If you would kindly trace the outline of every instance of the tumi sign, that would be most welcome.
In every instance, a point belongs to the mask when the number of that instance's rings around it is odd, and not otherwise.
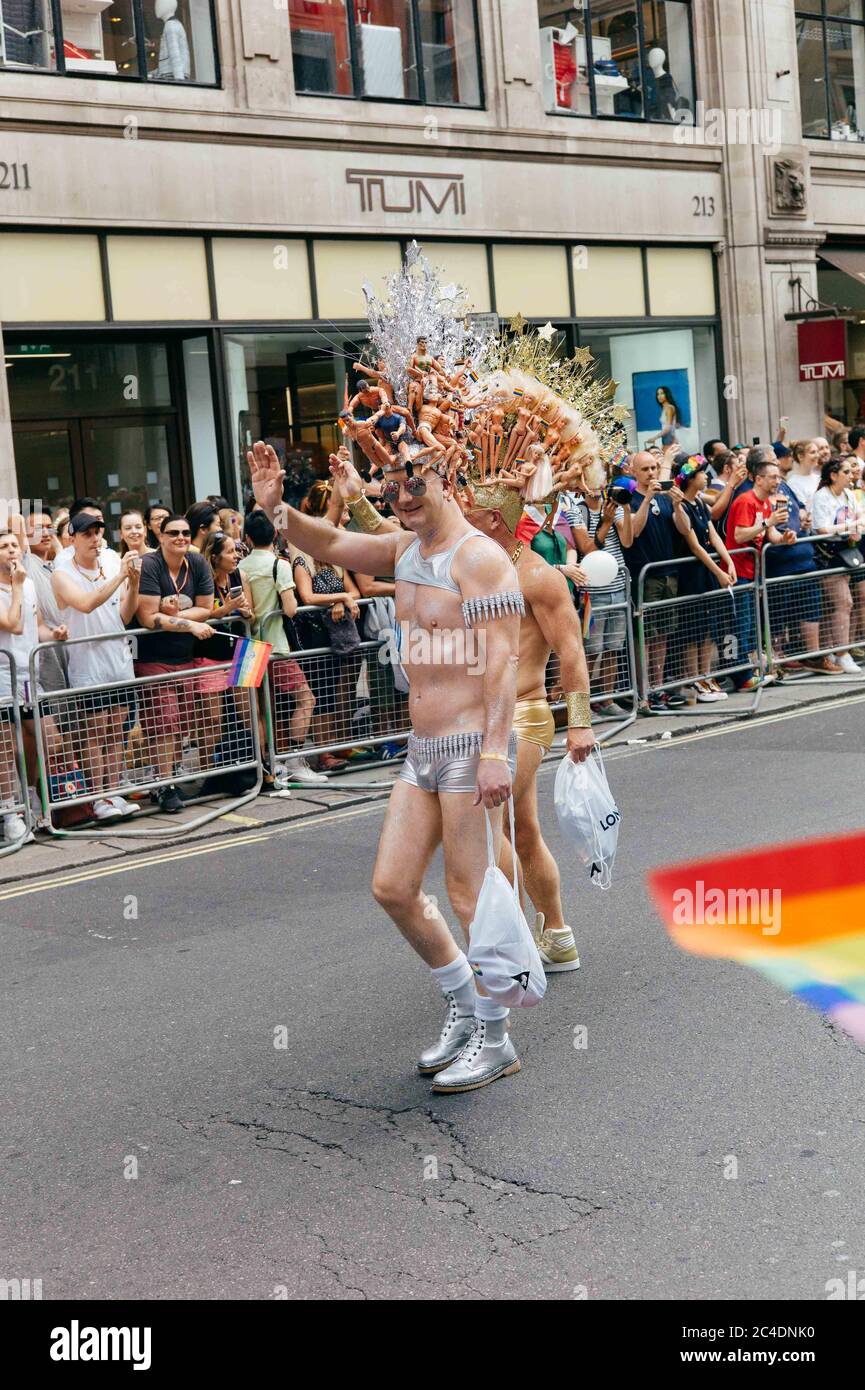
[[[438,217],[449,207],[454,214],[464,217],[466,210],[464,175],[460,173],[437,173],[353,168],[345,171],[345,182],[358,188],[361,213],[368,213],[431,214]]]
[[[833,318],[799,322],[798,329],[799,374],[801,382],[814,382],[845,378],[847,373],[847,337],[845,320]]]

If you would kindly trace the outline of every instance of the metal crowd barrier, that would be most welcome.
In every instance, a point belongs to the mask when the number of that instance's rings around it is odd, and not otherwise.
[[[820,539],[819,534],[798,537],[794,544],[764,544],[762,598],[764,634],[769,671],[776,676],[792,681],[803,679],[831,682],[860,679],[865,672],[831,673],[804,669],[807,664],[865,647],[865,564],[857,571],[842,566],[823,568],[818,566],[792,574],[772,574],[772,555],[787,555]],[[847,640],[838,644],[833,639],[832,626],[838,615],[838,604],[849,591],[850,603]],[[857,617],[861,623],[860,636],[856,639]]]
[[[20,815],[26,827],[26,834],[12,843],[0,842],[0,859],[18,850],[30,840],[33,824],[28,792],[28,780],[22,732],[21,712],[17,694],[17,666],[11,653],[0,650],[0,660],[8,670],[10,696],[0,699],[0,815]]]
[[[142,628],[120,633],[39,644],[30,655],[30,673],[35,735],[39,761],[40,791],[46,829],[58,837],[99,838],[138,837],[161,838],[190,832],[253,800],[261,789],[262,771],[254,689],[228,688],[210,690],[219,674],[227,672],[232,662],[156,675],[136,676],[134,683],[112,682],[40,693],[36,677],[41,652],[56,647],[127,642],[135,655],[138,638],[152,634]],[[205,782],[200,794],[207,796],[207,778],[253,771],[254,786],[194,819],[162,828],[139,826],[129,817],[82,828],[59,827],[53,818],[59,813],[114,795],[134,797],[168,786]],[[159,775],[159,750],[168,721],[179,725],[178,744],[181,755],[169,775]],[[113,708],[125,708],[120,737],[105,755],[93,736],[105,730],[105,714]],[[103,769],[102,788],[94,789],[90,774],[97,748]],[[243,622],[235,618],[209,620],[209,626]]]
[[[765,663],[761,637],[759,578],[759,557],[753,547],[743,547],[729,553],[735,555],[752,554],[755,562],[755,579],[726,589],[719,588],[697,594],[646,600],[647,578],[660,573],[674,576],[687,567],[702,566],[702,561],[694,556],[675,561],[655,562],[643,567],[638,577],[635,619],[642,696],[693,686],[696,681],[716,681],[747,672],[764,673]],[[661,677],[654,685],[651,680],[649,643],[665,640]],[[703,703],[702,713],[724,713],[726,700]],[[762,686],[756,688],[750,705],[736,714],[755,714],[761,696]],[[681,708],[665,710],[665,716],[693,714],[693,706],[686,705]]]
[[[591,627],[584,645],[590,681],[590,700],[598,742],[605,743],[636,721],[639,703],[634,635],[631,617],[631,585],[629,574],[625,580],[625,591],[622,599],[608,605],[593,601],[591,612]],[[604,656],[611,651],[616,655],[612,686],[604,685]],[[599,711],[598,706],[612,702],[621,708],[615,715]],[[561,756],[561,748],[557,746],[546,755],[545,762]],[[554,714],[566,708],[564,701],[550,702]],[[557,658],[553,654],[548,669],[548,686],[551,671],[557,671]]]
[[[404,755],[409,728],[408,699],[394,684],[392,656],[395,644],[386,631],[374,639],[363,638],[365,616],[375,599],[358,599],[361,615],[356,621],[362,639],[359,647],[349,655],[340,656],[329,644],[293,650],[290,655],[271,655],[267,684],[262,686],[268,759],[272,769],[281,759],[343,753],[360,748],[372,755],[350,760],[347,767],[373,767]],[[256,629],[267,641],[270,623],[283,620],[282,609],[265,614]],[[302,620],[321,616],[322,608],[311,605],[299,607],[295,616]],[[351,787],[360,789],[365,785],[354,780]],[[388,757],[374,756],[386,752]]]

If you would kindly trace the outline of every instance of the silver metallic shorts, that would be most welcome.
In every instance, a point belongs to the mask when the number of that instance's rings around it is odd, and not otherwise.
[[[408,737],[407,755],[399,778],[425,791],[436,792],[474,792],[476,787],[480,753],[483,745],[483,733],[472,732],[432,737],[419,737],[412,733]],[[517,736],[512,732],[509,737],[508,761],[513,776],[516,769]]]

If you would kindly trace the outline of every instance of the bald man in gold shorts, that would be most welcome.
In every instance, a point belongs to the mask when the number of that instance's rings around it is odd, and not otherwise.
[[[573,971],[580,966],[573,930],[564,923],[558,865],[542,837],[537,808],[537,771],[545,752],[551,748],[555,731],[554,718],[546,697],[545,672],[552,651],[558,655],[568,711],[567,751],[576,762],[587,759],[595,742],[589,704],[589,679],[578,616],[564,575],[514,536],[524,506],[520,493],[500,483],[474,487],[464,509],[469,522],[501,545],[515,565],[526,608],[520,626],[517,696],[513,728],[517,735],[517,768],[513,787],[516,847],[526,892],[536,911],[535,935],[546,972]],[[505,843],[501,867],[507,873],[511,856]]]

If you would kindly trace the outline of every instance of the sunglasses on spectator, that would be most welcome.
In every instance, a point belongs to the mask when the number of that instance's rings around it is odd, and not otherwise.
[[[183,530],[173,530],[165,531],[161,534],[174,538],[191,538],[191,529],[185,529]]]

